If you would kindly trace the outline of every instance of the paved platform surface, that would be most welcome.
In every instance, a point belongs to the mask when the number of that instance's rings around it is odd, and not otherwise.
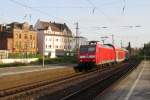
[[[112,86],[108,88],[97,96],[94,100],[150,100],[150,61],[142,61],[140,65],[131,73],[125,77],[121,79],[117,82],[112,85]]]
[[[51,64],[49,65],[45,65],[44,67],[41,65],[26,66],[14,67],[12,67],[0,68],[0,77],[9,75],[18,74],[32,72],[36,71],[47,70],[61,68],[73,67],[76,65],[72,64],[67,64],[69,65],[61,64],[63,65],[59,64]]]

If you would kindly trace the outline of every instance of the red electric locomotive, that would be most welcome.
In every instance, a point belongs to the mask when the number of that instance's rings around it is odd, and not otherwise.
[[[78,68],[79,70],[86,69],[90,69],[94,66],[96,65],[107,64],[119,62],[124,60],[125,58],[125,50],[118,48],[117,48],[110,44],[101,45],[103,44],[101,44],[97,41],[92,41],[87,45],[81,45],[80,48],[78,58]]]

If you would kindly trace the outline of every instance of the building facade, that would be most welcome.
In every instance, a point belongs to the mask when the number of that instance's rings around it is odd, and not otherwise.
[[[0,50],[9,50],[9,52],[18,53],[22,52],[23,53],[32,53],[32,54],[37,52],[37,34],[35,30],[34,32],[32,25],[30,25],[26,22],[22,23],[15,22],[5,25],[0,25]]]
[[[65,23],[64,24],[52,22],[46,22],[38,20],[36,24],[35,25],[35,30],[37,31],[38,49],[39,53],[44,54],[46,56],[50,56],[48,57],[55,58],[56,56],[60,56],[64,55],[65,51],[70,51],[72,47],[71,48],[71,43],[73,38],[72,33],[71,31]]]

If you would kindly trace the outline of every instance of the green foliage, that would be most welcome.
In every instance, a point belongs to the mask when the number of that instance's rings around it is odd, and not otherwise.
[[[28,53],[9,53],[8,56],[8,58],[11,58],[14,59],[12,58],[16,59],[27,58],[40,58],[42,56],[40,54],[36,54]]]
[[[77,63],[77,59],[76,56],[64,56],[64,57],[50,58],[45,58],[44,63],[47,64],[53,64],[66,63]],[[43,59],[41,57],[38,62],[40,63],[38,64],[42,64]]]
[[[139,57],[142,59],[150,60],[150,43],[146,44],[144,44],[144,47],[140,50]]]

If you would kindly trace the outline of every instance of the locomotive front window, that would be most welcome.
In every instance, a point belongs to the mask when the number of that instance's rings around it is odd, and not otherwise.
[[[80,53],[87,53],[88,49],[87,47],[81,47],[80,49]]]
[[[88,50],[88,52],[95,52],[95,47],[89,47]]]
[[[90,53],[95,52],[95,47],[80,47],[80,53]]]

